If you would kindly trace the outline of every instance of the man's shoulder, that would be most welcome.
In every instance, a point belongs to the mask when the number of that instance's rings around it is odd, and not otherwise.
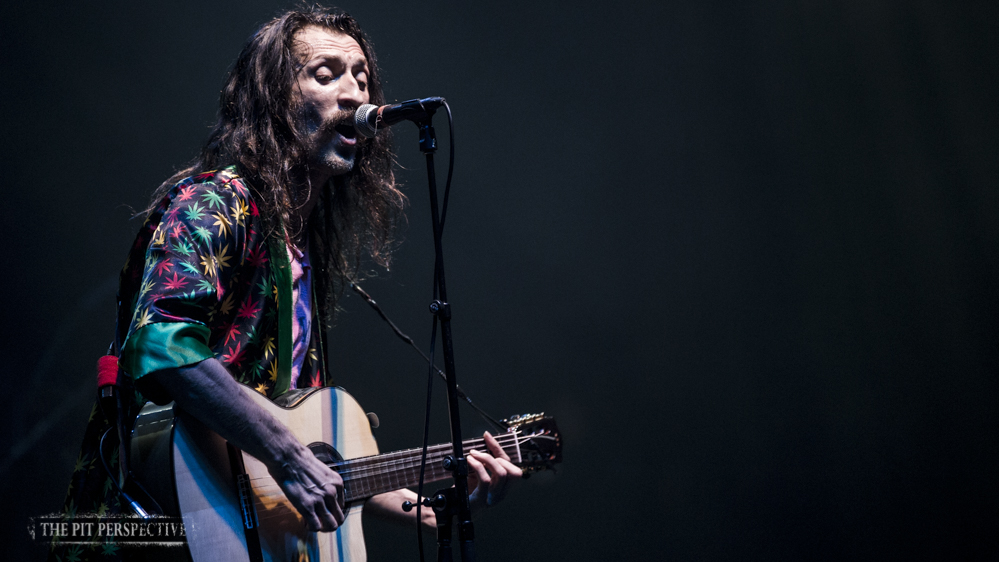
[[[147,218],[146,224],[152,230],[162,226],[167,229],[176,228],[181,223],[187,223],[189,230],[198,227],[206,233],[218,227],[220,235],[236,227],[250,227],[250,232],[259,232],[260,229],[252,226],[260,215],[251,191],[234,166],[191,175],[173,184],[164,196],[156,209]]]
[[[170,218],[174,218],[182,211],[187,211],[195,216],[200,216],[199,211],[220,211],[224,214],[231,212],[243,215],[257,216],[258,213],[253,194],[234,166],[198,173],[184,178],[174,184],[165,195],[154,215],[166,214]]]
[[[177,193],[201,193],[212,192],[219,193],[230,192],[243,197],[251,197],[250,192],[247,188],[245,180],[239,174],[234,165],[214,170],[202,172],[185,178],[176,183],[171,191]]]

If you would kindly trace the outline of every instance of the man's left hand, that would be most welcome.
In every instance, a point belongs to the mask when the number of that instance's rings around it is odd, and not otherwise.
[[[491,434],[486,432],[484,437],[489,453],[472,450],[466,458],[470,469],[468,477],[470,492],[469,496],[470,506],[474,514],[494,505],[503,498],[507,490],[511,477],[520,479],[523,475],[523,471],[511,462],[510,458]]]

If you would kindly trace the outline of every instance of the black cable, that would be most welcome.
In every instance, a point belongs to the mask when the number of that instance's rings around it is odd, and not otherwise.
[[[418,537],[418,546],[420,554],[420,561],[424,562],[423,533],[422,520],[423,492],[429,437],[429,429],[433,382],[434,379],[433,374],[434,367],[432,361],[435,349],[437,330],[437,316],[434,314],[431,341],[430,354],[431,368],[428,374],[427,391],[427,398],[425,414],[425,423],[423,444],[420,467],[420,474],[417,493],[416,514],[416,518]]]
[[[443,230],[448,207],[449,196],[454,166],[454,131],[452,114],[449,106],[445,100],[443,104],[448,116],[449,132],[449,162],[448,171],[439,226],[441,238],[443,235]]]
[[[411,337],[402,332],[387,316],[372,298],[355,283],[351,283],[351,288],[361,296],[379,315],[383,320],[387,322],[397,336],[412,347],[425,359],[446,383],[446,374],[433,364],[431,360],[414,342]],[[449,195],[452,182],[454,166],[454,135],[453,116],[450,108],[445,99],[443,105],[448,115],[449,135],[449,160],[448,171],[439,226],[439,235],[443,237],[443,229],[448,207]],[[464,401],[486,421],[499,431],[504,431],[508,430],[508,425],[496,420],[476,405],[461,388],[457,385],[457,396]],[[433,290],[434,300],[437,300],[437,286],[438,274],[437,264],[435,260],[434,283]]]
[[[110,478],[121,495],[135,513],[144,519],[148,519],[152,516],[138,504],[138,502],[125,492],[117,477],[111,470],[107,463],[104,453],[104,443],[107,436],[114,428],[112,427],[105,431],[99,442],[98,456],[100,457],[103,466]],[[157,509],[162,513],[162,509],[157,505]],[[119,455],[122,452],[119,443]],[[144,489],[141,490],[148,495]]]
[[[433,370],[440,376],[442,380],[446,381],[446,374],[439,368],[434,365],[431,360],[423,350],[417,346],[412,338],[406,334],[390,319],[373,298],[355,283],[350,283],[351,289],[361,297],[391,328],[396,335],[415,350],[426,362],[432,366]],[[465,393],[459,385],[457,388],[458,397],[463,400],[488,423],[501,432],[507,431],[508,426],[502,422],[496,420],[487,413],[477,406]]]

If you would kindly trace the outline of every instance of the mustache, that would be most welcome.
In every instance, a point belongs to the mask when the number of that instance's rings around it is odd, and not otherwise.
[[[354,129],[354,117],[357,110],[338,110],[323,122],[319,129],[323,136],[335,134],[337,128],[348,127],[352,132]]]

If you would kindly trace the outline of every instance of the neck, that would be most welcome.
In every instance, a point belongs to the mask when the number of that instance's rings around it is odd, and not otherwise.
[[[326,183],[332,178],[332,174],[325,171],[315,171],[310,168],[295,175],[293,187],[301,203],[299,207],[292,209],[293,219],[297,224],[302,225],[300,230],[303,234],[308,231],[310,217],[321,196]]]
[[[313,207],[318,200],[318,194],[322,192],[322,187],[334,176],[333,172],[326,166],[312,165],[307,167],[307,174],[308,180],[313,187],[313,193],[308,204],[311,212],[311,207]],[[309,186],[304,186],[306,190]]]

